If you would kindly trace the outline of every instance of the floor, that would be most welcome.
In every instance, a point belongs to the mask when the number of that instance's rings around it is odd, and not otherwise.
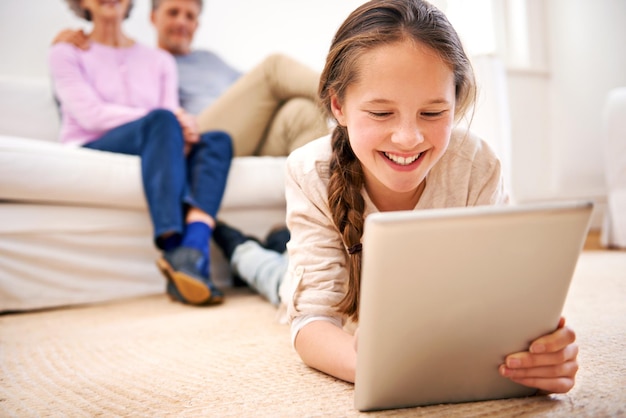
[[[601,230],[590,230],[584,245],[584,250],[590,251],[599,250],[607,250],[600,243]]]

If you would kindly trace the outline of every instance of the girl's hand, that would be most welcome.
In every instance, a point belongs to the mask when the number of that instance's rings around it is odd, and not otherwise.
[[[575,335],[574,331],[565,326],[565,319],[561,318],[555,331],[539,338],[531,343],[529,351],[511,354],[506,357],[505,362],[499,368],[500,374],[522,385],[538,388],[542,393],[566,393],[574,386],[578,365],[577,359],[578,347],[575,343]]]

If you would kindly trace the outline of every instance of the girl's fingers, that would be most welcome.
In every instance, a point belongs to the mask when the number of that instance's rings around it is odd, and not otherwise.
[[[541,337],[531,343],[529,350],[531,353],[536,354],[555,352],[561,350],[574,342],[576,338],[574,331],[571,328],[563,326],[549,334]]]
[[[553,393],[565,393],[571,390],[575,383],[575,377],[578,370],[579,366],[576,360],[578,352],[578,346],[572,343],[568,345],[562,350],[552,353],[538,354],[524,353],[520,353],[507,357],[506,361],[507,365],[501,365],[499,370],[502,375],[517,383],[530,387],[538,388],[540,393],[546,394]],[[566,323],[562,317],[557,329],[562,329]]]
[[[575,379],[570,377],[552,378],[542,378],[532,377],[530,378],[510,379],[513,381],[522,385],[539,389],[542,393],[565,393],[572,389],[575,383]]]
[[[576,359],[579,350],[577,344],[569,344],[564,349],[554,352],[549,352],[541,354],[535,354],[528,352],[524,352],[512,354],[506,357],[505,362],[505,367],[512,369],[532,368],[546,366],[555,365]]]
[[[529,368],[524,368],[518,369],[506,367],[505,365],[500,365],[500,373],[504,376],[514,380],[522,378],[545,378],[549,379],[565,377],[569,378],[573,378],[576,374],[578,370],[578,363],[574,360],[564,362],[554,365]]]

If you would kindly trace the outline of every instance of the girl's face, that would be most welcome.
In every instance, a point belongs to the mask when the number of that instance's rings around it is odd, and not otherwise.
[[[392,210],[413,209],[419,199],[422,189],[421,185],[429,171],[443,155],[448,145],[454,119],[455,101],[454,73],[435,52],[421,44],[410,41],[402,41],[394,44],[381,46],[365,53],[356,64],[359,68],[358,81],[348,87],[342,101],[335,95],[331,96],[331,109],[339,124],[347,127],[352,149],[362,165],[365,177],[365,187],[378,210]]]

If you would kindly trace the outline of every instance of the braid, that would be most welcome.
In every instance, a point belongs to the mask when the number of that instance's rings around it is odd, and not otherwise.
[[[348,248],[360,243],[363,232],[365,203],[361,193],[364,182],[362,169],[360,163],[351,149],[346,128],[338,125],[333,132],[332,139],[332,148],[333,154],[330,161],[330,176],[328,186],[328,200],[334,223],[341,234],[344,245]],[[349,275],[347,288],[345,296],[336,306],[340,312],[358,320],[358,312],[360,288],[361,252],[349,255],[348,266]]]

